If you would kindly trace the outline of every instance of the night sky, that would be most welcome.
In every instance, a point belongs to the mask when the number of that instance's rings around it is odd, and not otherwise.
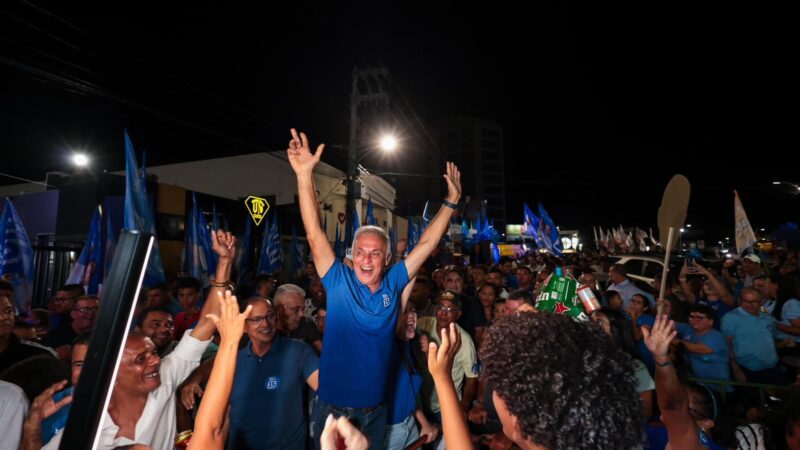
[[[70,170],[66,158],[72,148],[86,148],[101,169],[123,169],[122,129],[128,128],[138,149],[147,149],[147,165],[152,165],[285,148],[291,125],[307,130],[313,142],[346,143],[348,134],[350,76],[354,66],[388,66],[405,103],[429,126],[442,117],[463,116],[491,119],[504,127],[508,221],[521,222],[523,201],[543,203],[560,227],[590,230],[592,225],[653,227],[663,188],[675,172],[689,177],[693,190],[688,220],[707,241],[733,235],[733,188],[738,189],[754,227],[770,229],[788,221],[797,222],[800,198],[772,180],[800,181],[796,162],[790,162],[798,147],[794,133],[797,98],[796,69],[789,70],[797,53],[786,11],[694,3],[624,2],[530,2],[525,5],[486,3],[471,8],[464,3],[285,1],[246,6],[207,2],[107,2],[92,4],[9,0],[0,5],[0,146],[4,173],[41,181],[46,171]],[[2,185],[19,182],[0,175]]]

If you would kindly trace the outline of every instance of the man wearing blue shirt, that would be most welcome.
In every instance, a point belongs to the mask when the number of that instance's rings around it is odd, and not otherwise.
[[[394,331],[399,313],[405,305],[400,305],[400,293],[434,249],[447,228],[461,194],[460,173],[454,164],[448,162],[444,177],[448,185],[447,198],[411,253],[384,274],[384,269],[392,258],[387,234],[380,228],[372,226],[360,227],[354,237],[352,246],[353,268],[349,268],[337,259],[321,225],[319,205],[314,184],[313,172],[323,152],[324,143],[312,155],[306,135],[293,130],[287,153],[290,163],[297,176],[300,209],[313,260],[327,293],[328,314],[326,319],[325,350],[321,355],[318,395],[313,414],[312,434],[316,447],[327,415],[345,416],[356,422],[368,438],[373,448],[380,448],[384,443],[388,370],[392,358],[397,358]]]
[[[780,384],[784,383],[784,377],[777,367],[778,357],[773,338],[775,330],[775,322],[773,316],[761,311],[762,296],[755,288],[742,288],[739,307],[723,316],[721,331],[728,341],[733,372],[738,381],[771,384]]]
[[[613,290],[619,292],[623,300],[623,308],[627,310],[630,306],[631,298],[636,294],[642,295],[649,300],[648,301],[651,307],[655,305],[655,299],[652,295],[640,289],[628,278],[625,266],[621,264],[614,264],[609,271],[609,278],[612,283],[612,285],[608,287],[608,290]]]
[[[306,450],[307,425],[304,412],[303,391],[305,384],[316,391],[318,384],[318,373],[319,361],[313,349],[303,341],[279,335],[277,331],[277,314],[268,300],[256,296],[247,302],[254,307],[244,326],[250,342],[237,356],[236,373],[230,400],[230,433],[226,448],[246,450],[267,449]]]

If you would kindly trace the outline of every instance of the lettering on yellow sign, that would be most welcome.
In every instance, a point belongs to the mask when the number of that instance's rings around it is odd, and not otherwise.
[[[259,226],[261,222],[266,215],[268,211],[270,206],[266,199],[260,197],[252,196],[248,196],[246,200],[245,199],[245,204],[256,226]]]

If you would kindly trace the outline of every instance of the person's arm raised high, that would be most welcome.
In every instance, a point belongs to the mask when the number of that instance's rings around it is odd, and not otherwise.
[[[316,153],[312,154],[310,150],[307,136],[303,132],[298,134],[294,127],[291,131],[292,136],[287,151],[290,164],[297,177],[298,185],[298,194],[302,219],[314,263],[319,276],[323,278],[335,261],[335,255],[332,248],[322,227],[320,211],[313,178],[313,170],[319,162],[324,149],[324,144],[320,144],[317,148]]]
[[[448,191],[446,199],[434,218],[430,223],[411,252],[404,261],[409,279],[413,278],[422,265],[436,247],[449,225],[456,206],[460,198],[462,190],[460,178],[460,172],[455,164],[451,162],[447,162],[446,172],[443,176],[448,186]],[[405,308],[405,301],[401,307]]]

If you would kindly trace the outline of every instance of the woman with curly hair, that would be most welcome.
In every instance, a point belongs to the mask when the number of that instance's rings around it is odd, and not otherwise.
[[[487,344],[481,348],[480,356],[484,366],[484,373],[495,389],[493,400],[501,420],[505,434],[523,449],[637,449],[644,440],[641,406],[632,361],[599,327],[577,322],[565,316],[545,314],[519,314],[504,317],[487,329]]]

